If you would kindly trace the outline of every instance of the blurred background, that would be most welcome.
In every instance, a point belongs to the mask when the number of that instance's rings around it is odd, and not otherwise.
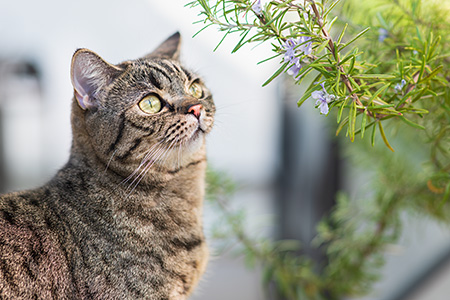
[[[305,244],[304,250],[317,260],[321,259],[320,254],[307,246],[315,234],[315,223],[333,206],[334,194],[341,189],[352,190],[359,183],[348,180],[350,174],[356,171],[343,157],[341,148],[327,119],[319,114],[312,101],[297,109],[296,104],[302,88],[293,85],[290,78],[281,78],[264,88],[260,86],[276,69],[278,61],[256,64],[271,55],[271,50],[264,45],[253,48],[249,46],[234,54],[229,54],[237,41],[230,36],[216,52],[212,51],[222,37],[213,29],[206,30],[193,39],[193,35],[201,28],[201,24],[192,25],[198,19],[196,10],[184,7],[187,1],[134,0],[130,1],[108,0],[68,0],[14,1],[0,0],[0,192],[34,187],[44,183],[67,161],[71,142],[70,117],[70,104],[73,93],[69,75],[71,56],[77,48],[86,47],[98,53],[109,62],[114,63],[143,56],[176,31],[180,31],[183,37],[182,59],[185,65],[201,74],[214,95],[217,107],[216,126],[208,141],[209,162],[215,168],[227,172],[240,186],[233,201],[248,210],[250,230],[261,230],[262,234],[276,238],[299,239]],[[382,270],[382,279],[375,285],[372,295],[357,299],[415,300],[447,299],[450,294],[450,230],[425,219],[405,219],[403,237],[385,254],[387,263]],[[192,299],[230,299],[245,300],[268,299],[264,294],[258,270],[246,269],[242,259],[229,253],[213,256],[202,282]],[[213,210],[205,209],[205,231],[209,235],[216,216]]]

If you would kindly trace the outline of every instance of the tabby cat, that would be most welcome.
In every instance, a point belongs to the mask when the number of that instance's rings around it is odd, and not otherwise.
[[[146,57],[113,65],[106,62],[91,50],[78,49],[72,58],[71,77],[74,89],[71,118],[73,141],[69,161],[50,182],[40,188],[0,196],[0,299],[187,299],[204,271],[208,256],[201,223],[206,161],[205,154],[205,136],[212,128],[215,109],[211,94],[198,76],[184,68],[179,61],[180,36],[177,32]]]

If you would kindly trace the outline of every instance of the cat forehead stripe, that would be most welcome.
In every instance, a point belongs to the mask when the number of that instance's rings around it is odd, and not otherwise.
[[[153,86],[160,90],[162,90],[162,85],[159,79],[153,75],[153,72],[149,72],[148,77],[150,81]]]
[[[181,68],[183,71],[185,75],[189,81],[192,81],[193,77],[191,73],[184,68],[182,66]]]
[[[193,73],[192,73],[183,67],[178,65],[172,61],[167,61],[167,63],[168,63],[175,69],[177,74],[183,75],[188,79],[186,80],[191,81],[195,78],[194,77]]]
[[[183,67],[178,65],[173,61],[171,60],[164,59],[158,62],[157,61],[158,66],[162,67],[168,72],[166,73],[172,74],[172,73],[184,75],[187,79],[188,81],[192,81],[194,77],[194,75],[189,71]]]
[[[175,69],[175,65],[172,61],[166,60],[161,60],[161,62],[159,62],[159,66],[160,65],[166,69],[169,73],[175,73],[175,74],[179,73],[179,71],[176,67]]]
[[[172,79],[170,75],[170,72],[168,72],[160,65],[151,64],[150,66],[152,69],[152,71],[156,71],[163,76],[170,82],[172,82]]]

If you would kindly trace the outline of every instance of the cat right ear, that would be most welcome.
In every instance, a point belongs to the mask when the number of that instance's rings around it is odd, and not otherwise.
[[[100,106],[96,97],[96,96],[99,91],[111,82],[113,78],[119,74],[122,70],[116,66],[110,64],[105,61],[98,55],[92,51],[87,49],[78,49],[73,56],[71,66],[71,79],[74,90],[75,97],[80,107],[85,110]]]
[[[175,60],[179,60],[180,55],[181,41],[181,36],[179,32],[176,32],[159,45],[155,50],[144,57],[145,58],[159,58],[163,57],[168,58]]]

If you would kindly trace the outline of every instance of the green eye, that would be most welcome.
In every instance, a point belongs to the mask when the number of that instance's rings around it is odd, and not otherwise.
[[[145,97],[139,102],[139,108],[144,112],[148,114],[154,114],[160,111],[162,107],[160,99],[156,96],[154,95],[150,95]]]
[[[193,97],[197,98],[201,98],[203,94],[203,92],[202,88],[200,84],[196,82],[193,82],[189,88],[189,92]]]

